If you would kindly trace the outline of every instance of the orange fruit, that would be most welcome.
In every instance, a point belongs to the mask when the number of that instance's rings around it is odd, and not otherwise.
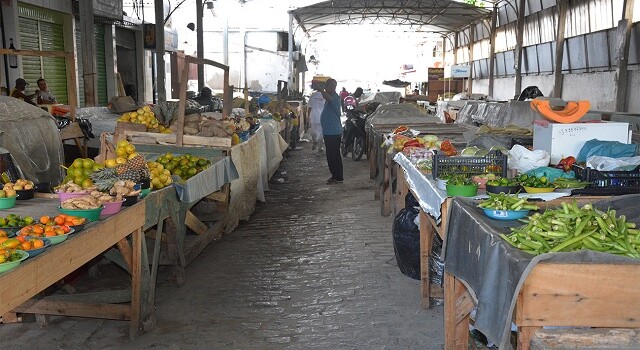
[[[62,228],[56,228],[55,231],[54,231],[56,235],[64,235],[65,233]]]
[[[0,239],[0,245],[5,242],[5,241],[9,238],[5,236],[1,236]]]
[[[2,230],[0,230],[0,237],[7,237],[8,235],[6,231]]]
[[[32,229],[33,233],[37,234],[41,234],[45,231],[41,226],[35,225],[37,226],[33,226]]]
[[[50,221],[50,217],[48,216],[43,216],[41,217],[40,217],[39,221],[41,222],[39,223],[46,224]]]
[[[64,224],[65,220],[65,218],[59,215],[54,218],[54,220],[57,225],[61,225]]]
[[[52,231],[49,231],[44,234],[45,237],[49,237],[56,236],[56,233]]]
[[[16,236],[16,240],[17,238],[20,242],[24,243],[26,240],[25,236],[19,235],[20,236]]]
[[[61,228],[64,233],[68,233],[70,231],[70,227],[67,225],[62,225]]]
[[[20,244],[22,250],[29,250],[33,249],[32,243],[29,241],[25,241]]]
[[[44,247],[44,241],[39,239],[34,239],[33,238],[32,243],[34,249],[38,249]]]

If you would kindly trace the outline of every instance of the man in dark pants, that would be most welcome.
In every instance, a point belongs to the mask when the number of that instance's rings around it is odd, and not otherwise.
[[[336,90],[337,82],[333,79],[328,79],[325,84],[325,88],[321,92],[325,100],[325,104],[320,118],[323,132],[323,137],[325,144],[327,163],[332,176],[327,180],[327,184],[337,184],[343,182],[343,171],[342,158],[340,152],[340,148],[342,129],[340,117],[341,113],[341,102]]]

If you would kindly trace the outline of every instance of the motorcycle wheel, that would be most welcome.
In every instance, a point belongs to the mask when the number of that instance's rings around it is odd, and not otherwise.
[[[340,148],[341,154],[343,157],[347,157],[349,152],[349,148],[346,141],[347,138],[345,134],[343,133],[341,140]]]
[[[355,137],[353,142],[352,151],[352,160],[357,161],[361,159],[364,153],[365,143],[364,138],[362,137]]]

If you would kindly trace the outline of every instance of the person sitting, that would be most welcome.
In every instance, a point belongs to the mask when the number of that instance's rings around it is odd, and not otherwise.
[[[10,96],[24,101],[30,104],[35,105],[35,104],[32,100],[35,95],[36,97],[35,93],[31,95],[26,95],[24,92],[25,88],[29,85],[23,78],[19,78],[17,79],[16,80],[15,87],[11,90],[10,95]]]
[[[211,89],[207,87],[203,87],[198,96],[194,100],[203,106],[208,106],[208,110],[212,112],[215,111],[222,111],[222,104],[219,98],[213,96]]]
[[[37,80],[37,83],[39,90],[36,91],[37,97],[37,105],[48,104],[60,104],[48,89],[48,86],[46,80],[42,78]]]

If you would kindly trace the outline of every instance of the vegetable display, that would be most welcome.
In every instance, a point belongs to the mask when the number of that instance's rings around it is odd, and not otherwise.
[[[525,198],[520,198],[516,195],[508,195],[503,193],[497,194],[487,193],[489,198],[481,202],[478,206],[483,209],[504,210],[537,210],[540,208],[538,206],[531,203]]]
[[[563,203],[560,208],[548,209],[542,214],[536,213],[523,220],[526,224],[517,228],[512,228],[511,234],[500,234],[501,237],[513,246],[531,254],[535,255],[551,252],[569,252],[587,249],[590,250],[626,256],[640,259],[640,230],[636,229],[636,224],[632,222],[627,222],[624,215],[617,216],[616,211],[609,209],[605,212],[595,208],[590,204],[586,204],[580,208],[575,202],[571,204]]]
[[[499,177],[495,179],[491,179],[486,182],[486,185],[495,186],[515,186],[520,185],[520,182],[516,179],[511,179],[504,177]]]
[[[581,181],[576,179],[572,179],[564,178],[560,177],[562,178],[558,178],[554,181],[554,185],[558,188],[568,189],[571,188],[583,188],[589,185],[591,183],[589,182]]]
[[[523,174],[518,177],[518,179],[523,186],[537,188],[549,188],[554,187],[554,184],[550,181],[544,176],[538,177],[534,176],[530,176]]]

